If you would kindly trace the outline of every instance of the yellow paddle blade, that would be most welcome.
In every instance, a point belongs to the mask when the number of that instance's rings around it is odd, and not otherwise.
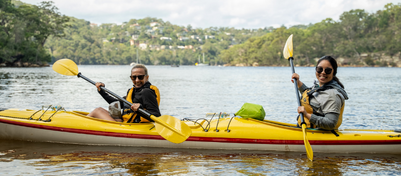
[[[313,151],[311,146],[308,140],[306,134],[307,136],[306,131],[306,125],[304,124],[302,124],[302,128],[304,140],[304,144],[306,149],[307,156],[310,161],[313,161]]]
[[[176,118],[168,115],[165,115],[158,117],[151,115],[150,118],[157,123],[155,123],[156,130],[162,137],[171,142],[176,143],[181,143],[185,141],[192,133],[192,132],[189,126],[183,122]]]
[[[292,43],[293,34],[291,34],[287,40],[285,45],[283,51],[284,58],[289,59],[291,57],[293,57],[293,41]]]
[[[75,63],[75,62],[69,59],[62,59],[55,62],[52,67],[53,70],[60,74],[68,76],[74,76],[78,75],[78,67]]]

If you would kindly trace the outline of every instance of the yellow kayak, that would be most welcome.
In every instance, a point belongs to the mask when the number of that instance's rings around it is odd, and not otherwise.
[[[293,124],[284,123],[266,120],[262,121],[237,117],[229,117],[217,115],[207,119],[203,118],[196,120],[183,120],[193,132],[187,140],[179,144],[171,143],[159,135],[153,123],[124,123],[101,120],[86,116],[88,112],[72,111],[42,110],[16,109],[6,109],[0,111],[0,138],[31,141],[74,144],[149,147],[207,149],[244,150],[284,151],[299,152],[305,151],[302,129]],[[307,135],[314,152],[327,153],[382,153],[401,154],[401,130],[355,130],[349,129],[333,131],[328,131],[313,129],[307,129]]]

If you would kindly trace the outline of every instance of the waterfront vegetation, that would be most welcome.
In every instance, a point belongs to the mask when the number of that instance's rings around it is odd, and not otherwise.
[[[60,14],[52,2],[43,2],[38,5],[25,4],[19,1],[1,0],[0,9],[0,63],[11,65],[15,63],[32,63],[53,62],[59,59],[68,58],[79,64],[129,64],[138,60],[142,63],[152,65],[170,65],[174,64],[193,65],[205,56],[206,63],[211,65],[264,66],[278,66],[289,65],[282,55],[282,49],[289,35],[294,33],[294,55],[296,64],[307,66],[315,64],[316,59],[324,55],[331,55],[338,59],[341,65],[360,66],[400,66],[401,36],[399,35],[401,27],[401,4],[386,4],[382,10],[372,13],[357,9],[342,13],[338,21],[328,18],[318,23],[288,27],[283,26],[278,28],[270,27],[255,29],[237,29],[230,27],[193,28],[191,25],[181,26],[156,18],[131,19],[120,24],[95,24],[83,19],[78,19]]]
[[[0,0],[0,63],[6,65],[26,63],[27,64],[40,64],[51,61],[51,54],[45,46],[50,36],[57,38],[65,36],[63,31],[69,26],[66,23],[70,18],[59,13],[57,7],[53,5],[53,2],[42,2],[38,5],[32,5],[23,3],[19,1],[4,0]]]

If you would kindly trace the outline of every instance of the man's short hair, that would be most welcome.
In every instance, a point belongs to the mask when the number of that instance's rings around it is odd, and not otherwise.
[[[146,67],[144,66],[146,65],[140,64],[136,64],[131,70],[132,73],[132,69],[133,70],[137,68],[141,68],[144,69],[145,73],[145,75],[148,75],[148,72]]]

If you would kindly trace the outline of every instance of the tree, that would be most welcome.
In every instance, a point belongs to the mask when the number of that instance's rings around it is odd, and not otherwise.
[[[56,7],[52,5],[54,2],[42,2],[39,6],[22,4],[17,8],[13,5],[12,5],[10,0],[0,1],[0,16],[1,30],[0,37],[2,41],[0,46],[2,50],[0,57],[3,61],[13,62],[20,61],[37,62],[40,60],[49,62],[51,58],[44,45],[49,36],[62,37],[64,33],[65,24],[69,21],[68,17],[59,14]]]

